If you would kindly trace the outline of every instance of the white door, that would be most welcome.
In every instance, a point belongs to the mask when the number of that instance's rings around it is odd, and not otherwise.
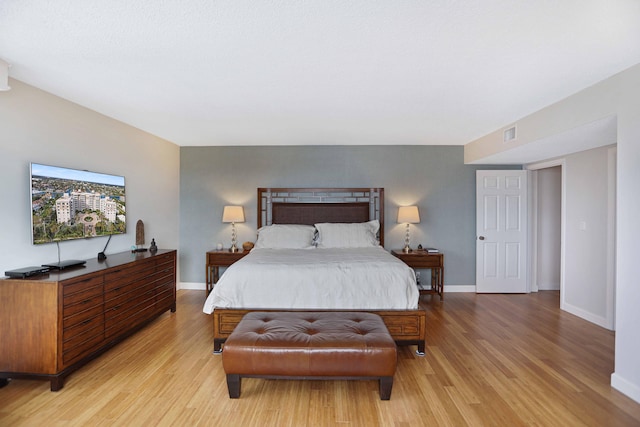
[[[519,170],[477,170],[476,175],[476,204],[477,208],[476,245],[476,292],[481,293],[528,293],[527,277],[527,171]]]

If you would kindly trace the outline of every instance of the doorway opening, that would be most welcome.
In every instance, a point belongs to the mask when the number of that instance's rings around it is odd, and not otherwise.
[[[561,224],[562,212],[562,165],[536,170],[536,191],[534,195],[537,208],[534,213],[536,250],[534,255],[536,259],[536,268],[532,275],[532,290],[554,290],[559,291],[561,287],[561,238],[562,228]]]

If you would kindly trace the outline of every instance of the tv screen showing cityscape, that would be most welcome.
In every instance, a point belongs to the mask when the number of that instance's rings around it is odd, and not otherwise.
[[[31,195],[31,218],[32,244],[39,244],[126,233],[125,182],[124,177],[120,176],[39,164],[31,163],[30,187]]]

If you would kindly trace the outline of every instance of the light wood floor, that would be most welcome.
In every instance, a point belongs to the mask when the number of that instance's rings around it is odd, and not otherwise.
[[[220,355],[211,355],[212,343],[211,319],[201,311],[204,300],[204,291],[179,291],[177,313],[167,313],[142,331],[68,377],[64,389],[50,393],[48,382],[16,380],[0,390],[0,426],[56,426],[97,425],[148,426],[152,425],[295,426],[309,425],[398,426],[436,425],[441,426],[625,426],[640,425],[640,405],[609,387],[613,365],[614,334],[559,310],[559,296],[556,291],[525,295],[447,294],[442,304],[437,297],[423,296],[428,308],[428,331],[427,356],[421,357],[414,355],[415,347],[400,347],[398,368],[390,401],[379,401],[377,381],[302,381],[243,379],[241,399],[229,400]]]

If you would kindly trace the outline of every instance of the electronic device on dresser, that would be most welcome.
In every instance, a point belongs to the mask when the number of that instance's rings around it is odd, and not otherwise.
[[[86,260],[80,260],[71,259],[62,261],[45,264],[41,266],[49,269],[62,270],[68,268],[78,267],[86,264]]]
[[[42,274],[45,274],[49,272],[49,268],[41,266],[33,266],[7,271],[5,271],[5,275],[10,278],[25,278]]]

